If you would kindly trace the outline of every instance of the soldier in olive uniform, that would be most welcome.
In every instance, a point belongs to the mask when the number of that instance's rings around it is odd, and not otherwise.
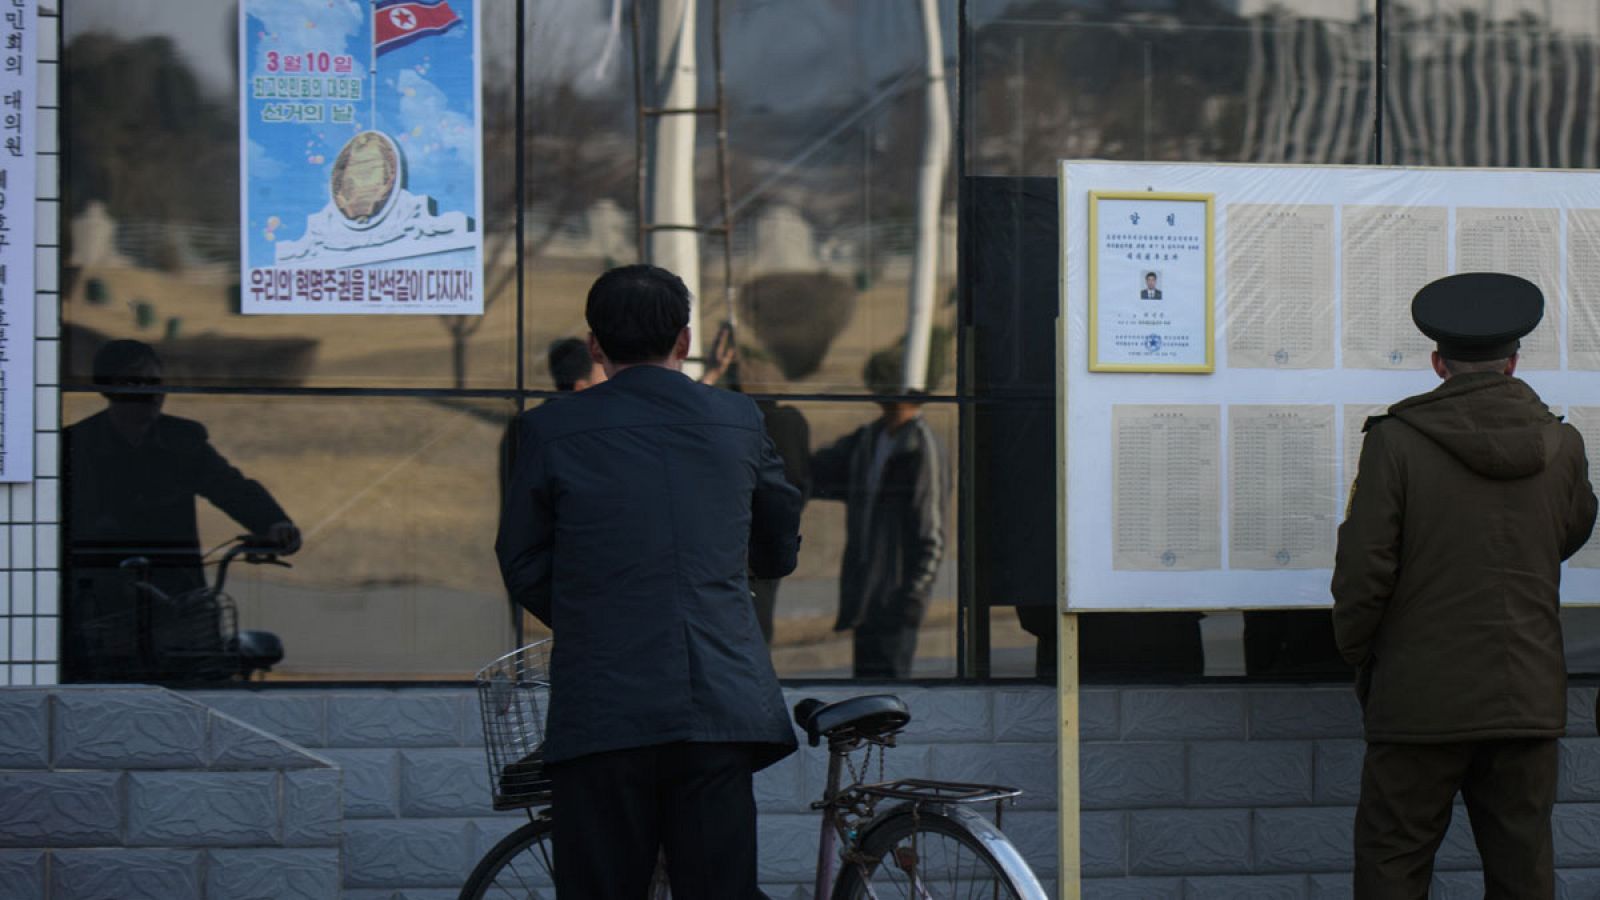
[[[1566,671],[1559,614],[1560,565],[1588,540],[1597,512],[1580,433],[1554,416],[1529,385],[1514,377],[1520,338],[1537,326],[1544,304],[1537,286],[1509,275],[1477,273],[1446,277],[1421,289],[1411,308],[1417,327],[1437,343],[1432,367],[1445,382],[1432,391],[1403,400],[1366,424],[1357,480],[1340,534],[1332,585],[1335,632],[1341,652],[1356,669],[1367,745],[1355,831],[1355,897],[1426,900],[1436,852],[1450,821],[1453,798],[1462,793],[1483,862],[1486,898],[1551,898],[1554,890],[1551,815],[1557,779],[1557,741],[1566,725]]]

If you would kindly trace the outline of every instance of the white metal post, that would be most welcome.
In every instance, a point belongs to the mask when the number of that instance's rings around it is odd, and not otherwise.
[[[937,0],[920,0],[925,46],[927,80],[926,89],[926,117],[923,154],[919,169],[916,241],[909,294],[906,347],[902,380],[905,391],[926,389],[938,267],[939,226],[943,191],[951,143],[951,126],[946,87],[943,46]]]
[[[695,204],[695,173],[696,115],[657,115],[650,182],[652,221],[659,225],[698,225]],[[659,0],[655,71],[658,88],[657,106],[666,109],[689,109],[698,106],[698,86],[696,62],[696,0]],[[691,312],[691,357],[701,356],[702,332],[698,318],[700,306],[700,240],[697,231],[659,230],[650,234],[652,262],[681,276],[695,300]]]

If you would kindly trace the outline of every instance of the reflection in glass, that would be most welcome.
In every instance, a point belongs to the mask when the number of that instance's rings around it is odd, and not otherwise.
[[[203,497],[261,544],[293,553],[300,537],[285,511],[262,484],[245,476],[211,445],[203,423],[163,413],[165,394],[149,393],[107,393],[107,407],[63,430],[67,475],[67,617],[74,630],[66,642],[68,663],[79,677],[113,681],[176,680],[225,677],[235,673],[218,664],[234,627],[212,603],[196,593],[206,587],[195,501]],[[122,339],[102,346],[94,358],[95,383],[112,388],[156,388],[162,379],[162,363],[148,344]]]
[[[725,304],[719,239],[703,239],[696,328],[707,341],[730,314],[738,320],[743,387],[758,392],[864,393],[858,374],[869,355],[898,343],[908,330],[917,234],[918,174],[928,132],[927,57],[917,4],[739,4],[728,5],[723,37],[728,98],[734,300],[731,312]],[[604,66],[597,43],[588,58],[570,46],[581,24],[604,36],[606,9],[595,5],[563,14],[567,28],[536,27],[528,34],[528,121],[540,123],[537,137],[527,143],[529,239],[524,347],[533,373],[541,372],[543,351],[554,339],[585,334],[581,308],[587,286],[603,269],[636,257],[635,171],[629,28]],[[932,230],[936,262],[929,334],[953,333],[955,322],[955,196],[953,176],[947,173]],[[714,130],[698,129],[695,212],[703,226],[720,224],[720,186],[714,175]],[[940,0],[940,28],[947,72],[954,74],[956,2]],[[709,26],[702,28],[700,99],[711,102]],[[942,345],[953,364],[954,341]],[[938,392],[953,393],[953,380]]]
[[[846,513],[845,544],[840,573],[839,609],[835,630],[853,630],[853,674],[859,678],[905,678],[911,676],[919,628],[928,614],[934,581],[944,556],[949,528],[945,517],[951,480],[946,453],[915,401],[881,401],[879,417],[814,453],[810,461],[812,494],[817,499],[843,501]],[[902,354],[893,350],[875,355],[866,365],[865,380],[877,393],[893,393],[899,383]]]
[[[918,678],[956,675],[956,560],[952,549],[957,509],[948,487],[955,471],[956,408],[950,404],[929,403],[911,411],[915,420],[886,444],[878,493],[868,495],[866,477],[875,457],[872,453],[838,454],[841,446],[870,451],[886,410],[881,406],[864,403],[782,401],[776,408],[789,420],[778,427],[790,433],[776,442],[787,463],[802,419],[810,439],[810,454],[800,453],[786,469],[791,478],[810,477],[811,498],[802,515],[799,568],[777,585],[773,617],[772,656],[779,675],[787,678],[850,677],[860,662],[854,613],[843,615],[852,607],[877,614],[872,624],[883,622],[890,607],[898,609],[907,628],[892,630],[903,654],[913,653],[907,674]],[[943,547],[912,547],[911,530],[896,523],[877,532],[869,518],[908,514],[915,508],[942,526]],[[916,475],[925,474],[939,490],[936,503],[909,491]],[[933,565],[933,575],[914,585],[909,568],[915,551],[922,565]],[[892,595],[894,587],[921,588],[921,599],[905,605],[906,594]],[[852,480],[851,460],[863,464]]]
[[[1315,0],[1269,4],[1161,4],[1085,4],[1076,0],[973,0],[967,11],[971,27],[967,65],[968,175],[1054,175],[1054,161],[1065,158],[1346,164],[1369,162],[1376,109],[1374,16],[1360,4],[1332,4]]]
[[[303,547],[291,560],[294,568],[250,567],[229,573],[229,591],[236,605],[239,628],[271,631],[283,640],[285,657],[269,677],[291,679],[467,678],[485,661],[503,653],[513,640],[512,618],[492,553],[498,496],[498,442],[514,408],[510,403],[439,398],[278,398],[170,395],[163,412],[205,424],[215,451],[270,490],[303,531]],[[215,546],[241,531],[230,516],[207,503],[195,512],[201,547]],[[92,394],[68,394],[63,415],[67,421],[86,418],[101,405]],[[78,537],[77,516],[67,522],[69,546]]]
[[[158,347],[171,385],[338,386],[509,388],[515,386],[515,282],[512,66],[506,34],[516,8],[510,3],[485,4],[486,65],[483,72],[486,313],[480,317],[400,316],[244,316],[239,313],[240,186],[238,121],[236,5],[193,0],[132,6],[113,0],[80,0],[63,8],[63,215],[68,216],[63,275],[63,383],[87,385],[94,348],[109,338],[136,338]],[[310,147],[281,174],[329,178],[340,138],[330,130],[324,147]]]
[[[766,433],[783,463],[785,479],[800,492],[803,503],[810,499],[812,492],[810,425],[803,412],[797,407],[768,398],[756,402],[762,413]],[[751,575],[750,588],[759,627],[768,646],[772,646],[775,630],[775,615],[781,579],[759,578]]]
[[[1408,165],[1592,168],[1600,162],[1600,22],[1590,0],[1551,0],[1539,3],[1496,3],[1489,0],[1458,0],[1448,3],[1386,0],[1386,78],[1384,116],[1385,162]]]

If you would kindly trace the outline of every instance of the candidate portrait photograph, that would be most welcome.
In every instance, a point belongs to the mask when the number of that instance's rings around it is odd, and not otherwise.
[[[1144,285],[1140,292],[1140,299],[1151,300],[1158,300],[1162,299],[1162,292],[1158,287],[1158,273],[1153,272],[1146,272],[1144,276]]]

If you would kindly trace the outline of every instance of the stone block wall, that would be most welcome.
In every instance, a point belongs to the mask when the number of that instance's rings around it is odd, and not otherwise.
[[[350,900],[449,900],[478,858],[523,818],[492,813],[474,691],[468,688],[309,689],[281,688],[193,692],[186,697],[226,715],[152,702],[146,694],[107,703],[90,687],[59,692],[0,691],[0,900],[75,897],[340,897]],[[1306,900],[1349,897],[1350,839],[1362,752],[1358,710],[1345,686],[1091,687],[1081,695],[1082,856],[1084,898]],[[1055,697],[1047,686],[901,688],[915,718],[900,747],[890,751],[881,777],[914,775],[1013,784],[1027,792],[1005,816],[1004,828],[1052,891],[1057,875]],[[804,748],[757,777],[763,884],[774,900],[809,897],[819,823],[808,805],[821,793],[827,761],[822,749]],[[1600,897],[1600,741],[1593,722],[1594,686],[1570,690],[1570,737],[1563,741],[1555,832],[1561,898]],[[1477,855],[1465,815],[1459,811],[1439,856],[1435,898],[1481,897]],[[809,695],[830,701],[874,689],[790,688],[790,704]],[[114,863],[121,893],[94,879]],[[152,743],[150,728],[178,739]],[[239,721],[283,739],[272,741]]]
[[[328,761],[186,697],[157,688],[79,687],[49,689],[0,688],[0,900],[326,900],[340,895],[341,785],[340,771]]]
[[[1359,707],[1348,687],[1211,687],[1088,689],[1081,697],[1082,860],[1085,898],[1159,900],[1331,900],[1350,897],[1351,837],[1363,753]],[[1595,688],[1577,687],[1569,690],[1569,737],[1561,742],[1561,777],[1554,823],[1559,898],[1600,897],[1600,744],[1594,721]],[[1480,864],[1465,811],[1458,807],[1438,859],[1433,894],[1436,900],[1482,896]]]
[[[1186,900],[1318,900],[1349,897],[1350,839],[1363,748],[1358,707],[1344,686],[1088,687],[1081,696],[1082,863],[1086,899],[1179,898]],[[196,693],[195,698],[314,749],[345,769],[345,897],[351,900],[446,900],[477,858],[520,820],[515,814],[491,814],[475,697],[470,689],[411,689],[394,691],[257,690]],[[1055,695],[1049,686],[900,688],[915,717],[899,748],[889,752],[883,776],[912,775],[1014,784],[1026,791],[1003,825],[1052,892],[1057,874]],[[820,795],[826,774],[826,753],[803,745],[799,753],[757,776],[763,883],[774,900],[809,897],[819,823],[808,804]],[[1571,690],[1572,736],[1562,743],[1562,779],[1555,825],[1562,897],[1600,897],[1600,743],[1593,724],[1594,687]],[[1481,896],[1477,857],[1464,812],[1459,811],[1439,858],[1436,897]],[[811,695],[828,701],[876,689],[790,688],[789,704]]]
[[[190,697],[309,749],[339,767],[343,775],[343,868],[341,880],[344,900],[454,900],[474,864],[503,836],[527,820],[522,814],[493,812],[476,693],[463,687],[383,689],[257,689],[193,692]]]
[[[344,774],[344,899],[349,900],[447,900],[454,897],[477,860],[526,817],[492,811],[476,694],[470,688],[421,688],[390,690],[275,689],[195,692],[190,697],[309,748],[338,765]],[[1047,688],[997,689],[952,687],[899,689],[913,711],[913,725],[902,746],[888,753],[883,777],[927,775],[971,781],[992,780],[1012,783],[1027,790],[1018,807],[1006,813],[1005,825],[1044,877],[1053,879],[1055,860],[1055,768],[1054,691]],[[799,753],[757,775],[762,880],[773,900],[810,896],[820,821],[808,805],[821,795],[826,776],[826,750],[803,746]],[[789,704],[808,696],[837,700],[873,689],[791,689]]]

